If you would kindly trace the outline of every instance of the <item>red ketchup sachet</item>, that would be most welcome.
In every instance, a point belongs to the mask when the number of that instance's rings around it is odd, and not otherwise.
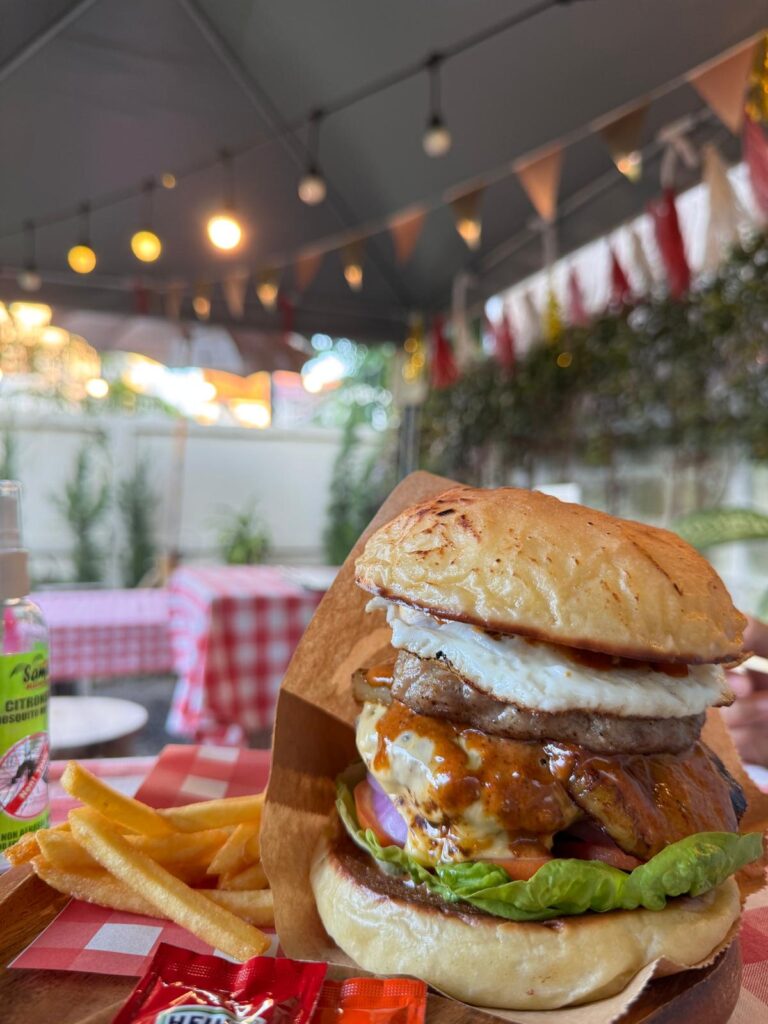
[[[295,961],[283,958],[258,957],[241,964],[230,962],[215,956],[198,954],[167,944],[160,944],[148,970],[114,1020],[112,1024],[258,1024],[308,1024],[316,1005],[327,968],[326,964]]]
[[[398,978],[385,979],[375,978],[352,978],[345,981],[325,981],[311,1024],[423,1024],[426,1007],[427,987],[424,982],[412,979]]]

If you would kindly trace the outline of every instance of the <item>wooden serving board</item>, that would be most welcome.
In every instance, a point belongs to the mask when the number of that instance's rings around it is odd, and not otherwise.
[[[110,1024],[138,979],[66,971],[6,970],[7,964],[49,924],[68,900],[36,878],[28,867],[9,870],[0,877],[0,1004],[3,1020],[13,1024],[18,1021],[50,1021],[56,1024]],[[737,940],[712,966],[700,971],[689,971],[652,982],[640,999],[620,1020],[623,1024],[726,1024],[738,999],[741,976],[741,955]],[[427,1024],[468,1024],[472,1020],[490,1024],[498,1019],[437,995],[429,995]]]

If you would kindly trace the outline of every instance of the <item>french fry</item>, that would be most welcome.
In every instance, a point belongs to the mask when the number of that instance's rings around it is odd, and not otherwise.
[[[12,866],[17,866],[29,862],[40,853],[39,840],[40,831],[26,833],[12,846],[4,851],[4,855]],[[45,831],[61,833],[70,831],[69,822],[63,822]]]
[[[147,900],[101,867],[74,871],[65,871],[53,865],[42,856],[36,856],[31,863],[36,874],[50,886],[65,895],[125,912],[157,917],[163,915]],[[216,890],[196,890],[208,899],[224,907],[249,924],[264,926],[274,926],[274,907],[271,890],[228,892]]]
[[[160,836],[126,835],[126,841],[134,847],[166,868],[177,877],[188,883],[200,882],[205,879],[207,866],[228,837],[223,830],[211,830],[185,836],[182,842],[173,834]],[[37,835],[40,851],[51,865],[64,871],[75,871],[91,869],[99,866],[71,833],[64,833],[53,830],[41,830]]]
[[[191,889],[161,866],[131,846],[124,837],[113,831],[101,816],[88,809],[71,812],[70,821],[73,833],[94,859],[132,890],[138,892],[161,914],[190,931],[202,940],[239,961],[243,961],[266,952],[270,943],[268,937],[253,926],[247,924],[224,907],[211,901],[198,891]]]
[[[268,887],[268,881],[261,863],[256,863],[233,875],[225,874],[220,876],[218,888],[222,890],[234,891],[243,890],[264,889]]]
[[[239,824],[218,851],[211,861],[207,870],[208,874],[220,875],[227,874],[235,875],[259,859],[260,851],[259,835],[260,831],[260,821]]]
[[[91,807],[110,820],[126,827],[132,831],[146,835],[159,835],[171,833],[172,828],[156,810],[111,788],[77,762],[70,761],[61,778],[61,783],[66,792]]]
[[[274,927],[274,903],[272,889],[261,889],[259,890],[231,891],[219,890],[200,890],[210,899],[229,909],[239,917],[253,925],[265,927]]]
[[[260,822],[263,805],[264,793],[256,795],[213,800],[190,804],[174,808],[163,809],[158,812],[162,819],[176,831],[185,833],[194,832],[247,822]]]

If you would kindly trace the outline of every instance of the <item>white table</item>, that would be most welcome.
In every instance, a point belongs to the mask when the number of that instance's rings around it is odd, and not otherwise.
[[[52,754],[92,748],[115,742],[135,734],[146,725],[148,714],[147,709],[132,701],[108,697],[91,696],[53,697],[49,704],[49,733]]]

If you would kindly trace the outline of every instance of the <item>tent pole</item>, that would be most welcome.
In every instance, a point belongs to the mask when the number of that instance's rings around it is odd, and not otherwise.
[[[6,60],[0,67],[0,82],[7,80],[10,76],[84,14],[98,0],[78,0],[60,16],[52,21],[48,26],[26,43]]]

